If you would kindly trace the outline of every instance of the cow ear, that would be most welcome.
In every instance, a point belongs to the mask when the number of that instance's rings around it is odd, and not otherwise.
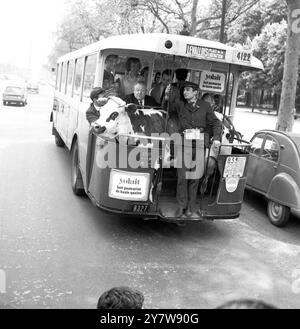
[[[136,104],[131,103],[126,105],[126,110],[128,113],[132,113],[136,111],[138,107]]]

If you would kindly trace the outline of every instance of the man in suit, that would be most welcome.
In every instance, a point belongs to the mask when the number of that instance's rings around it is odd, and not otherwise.
[[[139,105],[143,108],[144,107],[156,107],[160,106],[155,100],[154,98],[148,95],[146,95],[146,84],[142,81],[138,82],[134,85],[134,91],[132,94],[126,95],[124,99],[127,104],[131,103]]]

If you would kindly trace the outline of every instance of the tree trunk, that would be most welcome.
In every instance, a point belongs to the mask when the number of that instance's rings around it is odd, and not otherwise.
[[[300,0],[286,0],[288,7],[288,29],[287,42],[285,54],[283,80],[278,117],[276,125],[276,130],[287,131],[292,131],[294,121],[295,101],[298,71],[298,59],[300,47],[300,29],[299,25],[300,21],[299,16]]]
[[[260,95],[260,99],[259,104],[260,106],[264,104],[264,89],[262,89]]]
[[[196,14],[197,12],[198,0],[193,0],[193,3],[191,17],[191,27],[190,34],[191,36],[195,36],[196,35],[197,19]]]
[[[226,12],[227,0],[222,0],[222,7],[221,24],[219,40],[222,43],[224,43],[225,29],[225,22]]]

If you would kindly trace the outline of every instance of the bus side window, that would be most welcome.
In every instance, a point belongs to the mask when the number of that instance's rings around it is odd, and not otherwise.
[[[74,67],[74,60],[70,60],[68,63],[68,68],[67,85],[67,92],[65,93],[71,97],[73,96],[72,91],[73,83]]]
[[[77,98],[80,96],[81,92],[81,86],[82,76],[83,62],[83,58],[80,58],[76,60],[75,69],[75,73],[74,90],[73,95],[77,97]]]
[[[84,74],[83,89],[83,99],[90,99],[90,93],[94,85],[95,75],[96,71],[97,55],[98,54],[94,54],[87,57],[86,57]]]
[[[66,90],[66,85],[67,69],[67,64],[65,61],[62,66],[62,75],[60,89],[60,93],[61,91],[64,95]]]
[[[56,73],[57,71],[56,80],[55,90],[58,90],[60,85],[61,71],[61,65],[59,62],[57,65]]]

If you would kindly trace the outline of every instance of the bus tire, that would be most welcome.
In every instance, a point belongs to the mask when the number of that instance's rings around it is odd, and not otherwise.
[[[268,209],[267,207],[268,215],[269,219],[272,224],[278,227],[284,227],[287,223],[289,219],[290,213],[290,208],[273,201],[269,200],[268,201]]]
[[[55,142],[56,146],[60,147],[64,147],[65,145],[64,141],[62,139],[58,133],[59,132],[55,132]]]
[[[79,166],[78,151],[78,146],[77,141],[72,148],[71,155],[71,179],[72,189],[75,195],[80,196],[86,195],[85,194],[85,190],[84,190],[82,177]]]

